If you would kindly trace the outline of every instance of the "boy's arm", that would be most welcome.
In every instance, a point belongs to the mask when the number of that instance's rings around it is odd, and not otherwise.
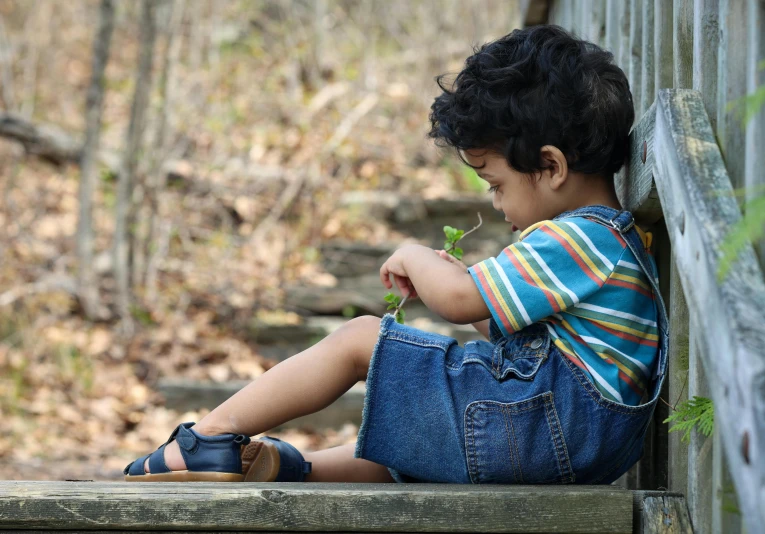
[[[489,329],[489,319],[488,319],[477,322],[473,323],[472,322],[472,326],[488,340],[490,340]]]
[[[462,267],[440,257],[435,250],[419,245],[410,245],[398,250],[405,275],[410,279],[418,295],[429,308],[445,320],[457,324],[479,323],[491,318],[491,314],[472,278]],[[488,322],[485,334],[480,328],[476,327],[480,332],[488,336]]]

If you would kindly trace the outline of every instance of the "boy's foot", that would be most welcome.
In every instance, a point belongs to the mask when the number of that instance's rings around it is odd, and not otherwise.
[[[243,480],[241,457],[242,447],[250,443],[250,438],[243,435],[227,434],[215,436],[205,436],[192,429],[193,423],[184,423],[176,428],[166,443],[151,454],[138,459],[127,466],[124,470],[125,480],[143,482],[182,481],[207,481],[238,482]]]
[[[251,442],[242,448],[242,470],[245,482],[305,482],[305,476],[311,472],[311,462],[306,462],[300,452],[293,446],[276,438],[267,436]]]

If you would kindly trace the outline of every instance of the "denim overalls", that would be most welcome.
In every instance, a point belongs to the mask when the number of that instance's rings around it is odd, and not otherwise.
[[[382,319],[380,333],[371,360],[367,380],[367,391],[355,455],[386,466],[396,482],[504,483],[527,484],[608,484],[623,475],[642,455],[644,437],[652,417],[667,370],[667,315],[658,289],[656,265],[644,249],[630,213],[602,206],[589,206],[559,215],[555,220],[581,215],[613,228],[621,234],[649,280],[655,296],[660,342],[647,403],[633,407],[604,398],[584,373],[555,347],[546,326],[538,321],[505,339],[492,318],[490,322],[490,341],[468,341],[463,348],[453,338],[398,324],[389,313]]]

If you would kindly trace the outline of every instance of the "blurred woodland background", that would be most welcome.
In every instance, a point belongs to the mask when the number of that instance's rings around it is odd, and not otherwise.
[[[395,212],[398,199],[468,198],[485,204],[484,217],[494,210],[477,179],[451,154],[436,149],[426,137],[430,104],[439,91],[433,77],[446,72],[458,72],[473,46],[500,37],[520,25],[518,4],[511,0],[151,0],[0,0],[0,413],[0,479],[118,479],[125,464],[159,446],[179,422],[200,419],[207,410],[170,410],[155,385],[163,378],[224,382],[255,379],[276,362],[263,354],[252,326],[298,324],[305,319],[285,305],[285,286],[301,285],[310,291],[337,286],[337,277],[322,266],[322,244],[341,239],[371,247],[386,243],[400,244],[409,237],[382,221],[378,211],[347,203],[348,194],[380,200]],[[349,423],[338,429],[291,428],[276,433],[306,451],[355,441],[358,427]],[[366,311],[344,304],[343,315],[350,316]],[[387,291],[378,281],[379,303]],[[360,266],[377,277],[375,266]]]

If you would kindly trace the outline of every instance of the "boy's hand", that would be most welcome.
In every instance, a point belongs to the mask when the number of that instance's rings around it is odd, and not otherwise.
[[[445,259],[461,267],[467,272],[468,268],[464,263],[445,251],[446,250],[439,250],[435,252],[437,252],[441,258]]]
[[[408,247],[402,247],[394,252],[388,260],[383,264],[380,270],[380,277],[383,284],[387,289],[391,289],[393,285],[390,281],[390,275],[393,275],[394,281],[403,296],[407,296],[411,300],[417,297],[417,293],[405,269],[403,261]]]

